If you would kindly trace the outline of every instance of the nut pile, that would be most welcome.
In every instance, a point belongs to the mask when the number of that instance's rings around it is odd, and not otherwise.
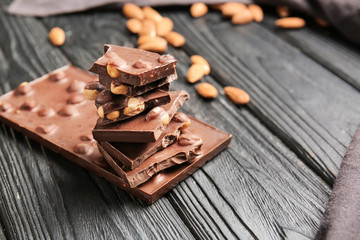
[[[152,8],[148,6],[141,8],[136,5],[132,3],[128,3],[123,6],[122,11],[125,16],[129,19],[126,24],[129,31],[135,34],[138,34],[138,48],[145,50],[159,52],[163,52],[167,50],[167,45],[168,43],[176,47],[180,47],[184,45],[186,40],[181,34],[173,31],[174,23],[170,18],[166,17],[162,17],[159,12]]]

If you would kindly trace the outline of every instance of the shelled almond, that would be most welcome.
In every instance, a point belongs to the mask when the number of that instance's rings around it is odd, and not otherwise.
[[[292,29],[301,28],[305,26],[305,24],[306,24],[304,19],[297,17],[288,17],[286,18],[282,18],[275,21],[275,25],[282,28],[287,28]]]
[[[236,2],[230,2],[223,4],[221,7],[221,11],[223,16],[226,17],[232,17],[234,15],[243,11],[247,8],[245,4]]]
[[[173,46],[176,47],[180,47],[184,45],[186,41],[184,37],[180,34],[176,32],[171,32],[167,34],[166,37],[165,37],[168,42],[169,43]]]
[[[252,14],[253,15],[253,19],[257,22],[262,22],[263,18],[263,11],[261,7],[255,4],[250,4],[248,7],[248,8]]]
[[[233,102],[234,104],[239,105],[248,103],[250,101],[250,97],[248,93],[241,89],[231,86],[226,86],[228,87],[224,87],[224,91],[229,100]]]
[[[51,29],[48,35],[49,41],[55,46],[60,46],[64,44],[66,39],[66,36],[64,30],[58,27],[55,27]]]
[[[203,66],[204,72],[206,75],[209,74],[210,74],[210,66],[207,60],[206,59],[199,55],[193,55],[193,57],[192,55],[190,59],[193,65],[194,64],[199,64]]]
[[[190,8],[190,13],[192,17],[196,18],[200,17],[204,15],[208,12],[208,8],[207,5],[201,2],[199,2],[192,4],[192,6]]]
[[[234,15],[233,15],[231,20],[233,24],[242,24],[251,23],[249,22],[253,21],[253,16],[250,10],[246,8],[240,12],[239,12]]]
[[[144,14],[142,9],[136,5],[132,3],[128,3],[123,6],[122,11],[125,16],[125,17],[130,18],[136,18],[142,20],[144,18]]]
[[[136,34],[141,32],[142,30],[142,23],[139,19],[135,18],[132,18],[127,21],[126,25],[129,31]]]
[[[216,98],[218,94],[218,92],[216,88],[212,85],[209,83],[201,83],[196,86],[196,89],[199,95],[204,98],[211,99]]]

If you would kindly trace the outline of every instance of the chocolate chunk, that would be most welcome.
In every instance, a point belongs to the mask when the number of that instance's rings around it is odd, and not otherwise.
[[[63,117],[55,115],[50,118],[46,118],[38,117],[37,112],[31,111],[26,111],[19,114],[13,111],[0,112],[0,121],[19,131],[70,160],[102,177],[133,195],[138,197],[148,203],[152,203],[165,194],[177,184],[195,171],[205,163],[227,147],[231,139],[231,135],[195,119],[191,118],[191,126],[195,129],[192,133],[202,138],[204,143],[201,148],[202,155],[185,164],[181,164],[165,170],[155,175],[146,182],[135,188],[131,188],[126,184],[124,180],[113,174],[107,162],[103,160],[96,146],[96,141],[90,142],[94,148],[93,152],[89,155],[79,154],[74,152],[74,146],[81,142],[81,136],[88,134],[91,130],[96,121],[96,109],[91,101],[85,101],[81,108],[81,114],[75,116],[69,121],[64,121]],[[66,102],[67,97],[66,84],[58,84],[43,77],[30,83],[36,96],[35,100],[48,108],[53,108],[55,112],[58,112]],[[67,66],[55,71],[64,71],[66,77],[72,80],[77,79],[86,82],[94,81],[95,77],[83,71],[72,66]],[[20,107],[23,102],[23,98],[15,97],[13,91],[0,97],[0,102],[11,102],[15,110]],[[57,130],[49,134],[40,134],[35,129],[42,124],[59,124]],[[48,95],[49,89],[56,89]]]
[[[155,153],[134,169],[129,171],[125,171],[113,160],[109,154],[106,154],[105,150],[99,145],[98,145],[100,152],[112,167],[127,184],[131,189],[149,180],[152,176],[161,171],[175,165],[184,163],[193,159],[197,156],[199,156],[198,152],[200,148],[203,143],[202,140],[196,137],[196,139],[193,139],[192,144],[181,145],[177,142]],[[193,135],[188,134],[187,138],[189,138]]]
[[[176,72],[174,72],[176,73],[166,77],[161,79],[142,86],[133,86],[126,84],[117,82],[110,78],[103,76],[99,76],[99,80],[102,85],[107,88],[110,89],[113,94],[117,94],[129,96],[136,96],[141,95],[145,93],[154,89],[158,89],[166,91],[170,90],[169,89],[169,84],[177,79],[177,75]]]
[[[146,159],[156,152],[170,145],[176,141],[180,133],[179,129],[183,126],[183,123],[172,121],[166,128],[162,134],[155,142],[147,143],[125,143],[108,142],[102,141],[98,143],[103,147],[103,148],[114,160],[120,166],[126,170],[132,170],[138,166]]]
[[[120,142],[152,142],[156,141],[165,129],[167,127],[162,124],[162,121],[159,117],[151,121],[145,121],[146,115],[142,114],[131,119],[117,123],[104,125],[101,118],[98,121],[93,131],[93,135],[95,139],[99,141]],[[162,106],[166,111],[169,115],[170,120],[176,112],[190,96],[184,91],[171,91],[170,94],[171,102],[167,104]]]
[[[167,61],[159,61],[160,57],[159,54],[139,49],[122,47],[113,45],[104,45],[104,50],[105,54],[92,65],[89,70],[90,71],[105,77],[111,78],[118,83],[123,83],[135,86],[142,86],[166,77],[175,73],[175,66],[177,61],[174,58],[166,57]],[[112,62],[119,58],[126,62],[123,64],[115,64]],[[116,53],[114,56],[110,53]]]

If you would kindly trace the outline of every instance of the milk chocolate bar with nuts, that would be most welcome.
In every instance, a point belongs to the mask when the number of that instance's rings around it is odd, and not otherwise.
[[[161,135],[155,142],[145,143],[120,143],[103,141],[97,142],[111,157],[116,163],[119,166],[126,171],[131,170],[137,167],[149,157],[158,151],[167,147],[177,141],[180,134],[180,131],[186,129],[190,124],[190,119],[186,114],[178,112],[174,116],[172,120]]]
[[[164,90],[169,89],[169,84],[177,79],[177,75],[176,73],[169,76],[142,86],[134,86],[122,83],[117,82],[113,80],[110,78],[103,76],[99,76],[99,81],[102,85],[111,90],[112,93],[118,95],[134,96],[138,96],[157,88]]]
[[[111,124],[103,124],[100,117],[93,131],[94,138],[98,141],[121,142],[152,142],[156,141],[165,129],[167,125],[177,111],[189,97],[188,93],[184,91],[172,91],[169,92],[171,100],[168,104],[161,106],[163,108],[156,108],[148,113],[153,113],[152,117],[147,118],[147,114],[141,114],[127,120]],[[155,111],[157,109],[160,111]]]
[[[108,78],[117,83],[123,83],[135,86],[142,86],[166,77],[175,74],[175,66],[177,62],[173,56],[169,55],[160,55],[156,53],[134,48],[130,48],[107,44],[104,47],[104,55],[97,60],[88,70],[92,72]]]
[[[193,134],[190,131],[186,130],[182,132],[177,141],[173,144],[157,152],[148,158],[142,163],[138,166],[132,170],[128,171],[123,170],[101,146],[102,145],[98,145],[99,150],[104,157],[110,165],[116,172],[127,184],[131,188],[136,187],[150,179],[154,175],[159,172],[163,170],[171,167],[177,165],[193,160],[196,156],[201,156],[201,152],[200,148],[203,143],[201,138]]]
[[[108,124],[127,119],[137,115],[148,109],[153,108],[157,106],[166,104],[170,102],[170,96],[169,92],[160,90],[154,90],[141,96],[130,97],[121,95],[113,95],[108,88],[99,93],[95,100],[95,106],[96,104],[98,114],[101,118],[101,124]]]

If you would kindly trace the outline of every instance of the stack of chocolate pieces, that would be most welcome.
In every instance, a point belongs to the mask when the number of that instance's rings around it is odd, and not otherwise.
[[[88,83],[84,89],[84,94],[87,99],[94,100],[99,118],[93,130],[94,139],[98,141],[98,147],[100,152],[115,171],[126,183],[131,189],[147,181],[155,174],[170,167],[190,161],[201,154],[202,139],[191,132],[191,119],[185,114],[177,111],[189,97],[185,91],[169,91],[170,82],[175,81],[177,77],[175,67],[177,61],[170,55],[162,55],[142,50],[111,45],[105,45],[104,55],[96,61],[89,70],[99,75],[99,81]]]

